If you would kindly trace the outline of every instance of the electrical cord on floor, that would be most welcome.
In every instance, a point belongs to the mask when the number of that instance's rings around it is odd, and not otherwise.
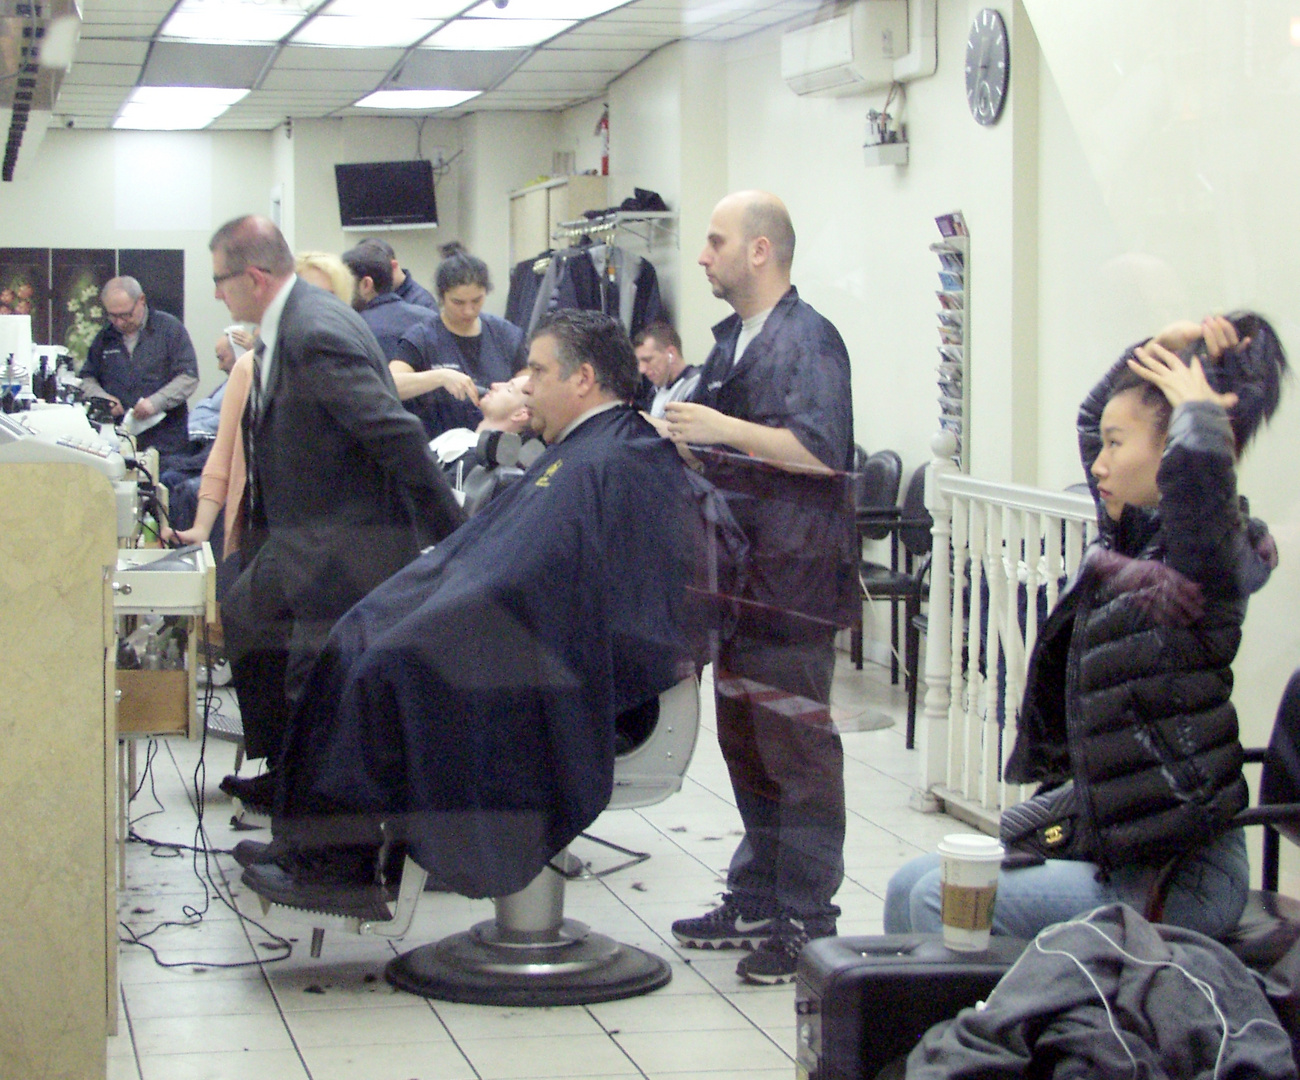
[[[242,968],[283,961],[293,954],[293,942],[270,930],[238,909],[229,893],[229,884],[213,876],[212,855],[232,853],[225,849],[214,849],[209,846],[203,827],[205,801],[207,729],[214,698],[214,689],[209,681],[203,696],[203,725],[199,757],[193,776],[196,822],[194,843],[189,845],[156,840],[139,835],[132,826],[128,833],[128,841],[148,845],[155,857],[178,858],[185,852],[191,853],[193,871],[203,888],[203,906],[182,905],[183,920],[162,920],[145,932],[138,932],[122,920],[119,925],[126,936],[119,936],[119,943],[139,946],[148,950],[158,966],[165,968],[194,967],[217,968]],[[166,927],[191,927],[199,924],[210,909],[213,895],[242,922],[259,930],[272,940],[255,943],[261,947],[282,950],[283,954],[233,962],[214,962],[190,960],[166,961],[146,939]],[[151,751],[146,757],[145,774],[150,777],[151,793],[161,809],[162,805],[154,789],[151,768],[156,750],[151,739]],[[204,655],[210,655],[210,645],[204,623]],[[132,798],[143,788],[143,775]]]

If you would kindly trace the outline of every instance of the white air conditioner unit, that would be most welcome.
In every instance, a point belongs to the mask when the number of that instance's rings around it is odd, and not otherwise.
[[[787,31],[782,37],[782,76],[796,94],[840,95],[864,92],[889,86],[894,78],[894,60],[908,52],[908,0],[855,0],[832,8],[832,13],[807,25]]]

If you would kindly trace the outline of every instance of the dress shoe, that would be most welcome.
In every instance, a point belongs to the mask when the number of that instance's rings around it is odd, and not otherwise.
[[[238,798],[248,806],[270,809],[274,803],[277,778],[275,773],[268,771],[254,777],[247,778],[232,774],[225,777],[219,784],[219,789],[233,798]]]
[[[242,867],[246,868],[256,865],[269,865],[289,853],[290,848],[282,842],[273,839],[268,843],[249,840],[241,841],[235,845],[232,854],[236,862]]]
[[[387,918],[383,905],[396,899],[397,883],[387,886],[376,884],[376,851],[372,848],[333,848],[306,852],[292,852],[282,855],[275,862],[254,864],[243,870],[242,881],[249,889],[269,901],[291,907],[362,918]]]

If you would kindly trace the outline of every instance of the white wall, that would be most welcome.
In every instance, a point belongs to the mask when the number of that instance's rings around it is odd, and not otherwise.
[[[463,240],[458,175],[468,167],[464,154],[451,164],[447,176],[436,183],[439,223],[436,228],[401,229],[375,233],[345,231],[341,228],[333,166],[340,163],[415,159],[418,155],[430,156],[433,147],[442,147],[449,159],[463,146],[462,122],[428,119],[417,145],[417,124],[409,118],[337,118],[322,120],[301,120],[293,122],[291,139],[286,139],[283,125],[271,135],[279,156],[280,143],[291,146],[293,207],[292,221],[286,219],[286,235],[294,251],[313,250],[342,253],[367,235],[380,235],[394,247],[400,262],[424,287],[431,288],[441,245],[457,239]]]
[[[870,451],[887,447],[898,450],[908,471],[926,461],[937,416],[935,376],[937,260],[927,247],[939,237],[933,217],[950,210],[963,210],[971,233],[970,277],[972,300],[968,363],[972,394],[970,457],[973,471],[992,479],[1012,479],[1011,336],[1012,283],[1010,270],[1015,82],[1002,123],[982,129],[971,120],[963,92],[964,42],[971,15],[979,3],[940,3],[938,74],[908,85],[902,116],[908,124],[911,163],[905,167],[867,167],[862,154],[867,109],[883,107],[885,93],[834,99],[796,96],[780,78],[780,29],[754,36],[726,49],[728,188],[766,187],[787,201],[798,237],[793,277],[802,296],[837,325],[848,346],[854,369],[854,408],[857,441]],[[726,313],[722,302],[714,302],[715,318]]]
[[[459,178],[463,240],[472,252],[487,262],[496,287],[485,308],[496,315],[504,312],[509,278],[509,229],[508,192],[524,186],[551,171],[553,156],[563,137],[559,113],[483,112],[461,120],[465,150]]]
[[[1080,477],[1071,434],[1077,402],[1105,365],[1132,341],[1152,333],[1166,322],[1245,306],[1272,319],[1294,362],[1300,358],[1300,328],[1296,317],[1294,247],[1300,224],[1300,161],[1288,136],[1300,119],[1300,50],[1289,40],[1294,5],[1275,0],[1244,5],[1225,0],[1189,5],[1167,0],[1138,5],[1078,0],[1025,0],[1042,47],[1040,407],[1041,480],[1049,487]],[[1249,451],[1240,471],[1240,489],[1251,497],[1252,511],[1270,523],[1282,558],[1270,584],[1253,599],[1238,660],[1234,698],[1247,732],[1265,736],[1287,675],[1300,659],[1300,636],[1293,615],[1300,582],[1300,491],[1291,472],[1300,455],[1297,386],[1291,383],[1274,423]]]
[[[0,187],[0,231],[6,246],[80,248],[163,248],[184,250],[186,323],[197,348],[204,389],[220,380],[211,349],[217,335],[230,318],[223,305],[213,298],[208,240],[217,226],[242,212],[268,210],[271,164],[268,134],[258,132],[166,133],[51,130],[24,176]]]

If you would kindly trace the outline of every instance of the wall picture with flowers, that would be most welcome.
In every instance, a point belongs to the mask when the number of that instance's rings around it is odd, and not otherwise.
[[[31,315],[33,343],[50,344],[50,249],[0,248],[0,315]]]
[[[117,255],[114,249],[54,249],[51,254],[52,332],[54,343],[66,346],[72,354],[78,367],[84,362],[89,346],[106,321],[99,296],[102,286],[116,274]]]

